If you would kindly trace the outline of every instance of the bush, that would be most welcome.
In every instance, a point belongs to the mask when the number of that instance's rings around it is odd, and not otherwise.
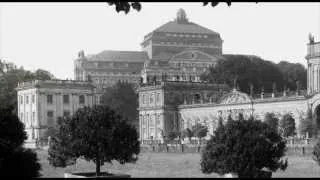
[[[283,115],[282,119],[281,120],[279,125],[280,127],[282,136],[286,137],[293,136],[296,134],[295,129],[296,131],[295,122],[295,121],[291,115],[291,114],[286,113],[288,114]]]
[[[50,164],[56,167],[64,167],[75,162],[76,158],[83,157],[88,161],[93,161],[96,165],[96,173],[98,177],[100,174],[100,166],[105,162],[111,162],[112,160],[116,160],[123,164],[127,162],[134,162],[138,159],[137,155],[139,154],[140,150],[137,131],[126,119],[124,119],[113,110],[107,106],[95,106],[93,107],[85,107],[80,109],[71,117],[60,118],[57,125],[58,131],[52,138],[52,142],[49,147],[49,157],[48,159]]]
[[[318,140],[318,141],[314,147],[312,154],[314,156],[312,156],[315,161],[316,161],[319,166],[320,166],[320,140]]]
[[[277,132],[278,132],[279,123],[279,119],[276,117],[274,113],[266,113],[264,118],[264,122],[269,125],[269,126]]]
[[[198,123],[196,124],[193,126],[192,125],[192,129],[193,135],[197,137],[201,140],[201,138],[205,137],[207,134],[208,130],[207,126],[205,126],[201,124]]]
[[[285,155],[286,145],[285,140],[265,123],[254,119],[252,116],[249,120],[237,121],[230,120],[224,125],[218,127],[209,141],[201,155],[201,161],[200,163],[202,172],[208,174],[214,172],[219,174],[234,173],[238,174],[239,177],[259,177],[259,176],[264,168],[274,172],[278,169],[285,170],[287,167],[287,160],[280,159]]]
[[[0,109],[0,176],[17,176],[34,177],[38,177],[41,175],[39,171],[40,171],[41,167],[38,161],[36,153],[29,149],[24,148],[23,145],[24,141],[27,139],[27,135],[24,129],[24,124],[20,121],[16,115],[12,113],[12,109]]]
[[[308,109],[306,118],[301,118],[299,129],[301,134],[306,135],[307,132],[309,134],[309,138],[310,136],[311,138],[314,131],[314,127],[312,113],[311,109]]]
[[[191,130],[188,128],[186,128],[183,132],[183,137],[188,137],[189,141],[190,143],[191,141],[192,136],[193,138],[193,134],[192,130]]]

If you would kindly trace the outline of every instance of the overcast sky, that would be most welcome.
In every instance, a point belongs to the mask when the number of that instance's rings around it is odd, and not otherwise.
[[[122,12],[118,14],[113,7],[103,3],[0,3],[0,58],[25,67],[25,69],[34,70],[40,68],[48,70],[58,78],[73,78],[73,62],[80,50],[84,50],[86,54],[94,54],[106,50],[120,50],[139,51],[143,36],[167,22],[174,19],[179,8],[184,8],[189,20],[219,33],[223,40],[223,53],[234,54],[250,54],[257,55],[265,59],[277,62],[284,60],[306,64],[305,58],[309,33],[314,34],[316,42],[320,40],[320,3],[233,3],[229,8],[224,2],[213,8],[209,5],[203,8],[202,3],[195,2],[193,3],[142,3],[142,8],[140,12],[133,10],[126,15]]]

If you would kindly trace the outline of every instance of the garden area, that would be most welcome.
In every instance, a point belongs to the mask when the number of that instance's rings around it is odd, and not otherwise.
[[[127,174],[134,178],[135,177],[221,177],[217,174],[213,173],[208,175],[201,172],[200,167],[200,153],[140,153],[137,163],[127,163],[123,165],[114,160],[112,165],[107,163],[101,167],[101,171],[107,171],[111,173]],[[275,173],[273,173],[272,177],[320,177],[320,168],[312,158],[311,156],[301,156],[297,155],[295,156],[288,156],[288,168],[284,171],[279,170]],[[79,159],[75,165],[68,166],[65,168],[56,168],[50,165],[47,159],[48,158],[48,154],[46,150],[38,150],[37,153],[42,169],[40,172],[43,177],[63,177],[65,172],[80,172],[95,171],[95,165],[93,162],[89,162],[82,159]]]

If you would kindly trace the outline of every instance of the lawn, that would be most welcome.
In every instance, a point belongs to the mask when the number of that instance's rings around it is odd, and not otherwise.
[[[200,154],[196,153],[141,153],[139,156],[139,160],[134,164],[130,163],[122,165],[115,161],[113,164],[106,164],[100,169],[113,173],[129,174],[132,177],[220,177],[216,174],[207,175],[202,173],[200,169]],[[320,177],[320,168],[311,157],[295,156],[288,156],[289,165],[286,171],[280,171],[273,173],[273,177]],[[81,159],[78,160],[76,165],[69,166],[65,168],[55,168],[49,165],[47,158],[48,156],[46,151],[42,150],[37,152],[42,166],[41,174],[45,177],[63,177],[64,172],[79,171],[95,171],[95,165],[91,162],[87,162]]]

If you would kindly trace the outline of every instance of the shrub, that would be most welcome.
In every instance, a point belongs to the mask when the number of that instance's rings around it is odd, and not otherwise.
[[[320,166],[320,140],[318,140],[318,141],[314,147],[312,154],[313,159],[316,161],[319,166]]]
[[[201,161],[200,163],[202,172],[208,174],[214,172],[219,174],[234,173],[238,174],[239,177],[258,177],[264,168],[274,172],[278,169],[285,170],[287,167],[287,160],[283,160],[282,158],[285,154],[286,146],[285,140],[265,123],[258,120],[254,120],[252,116],[249,120],[239,121],[229,121],[224,125],[218,127],[209,141],[201,155]]]
[[[291,114],[286,113],[288,114],[283,115],[282,119],[281,119],[279,124],[281,131],[282,136],[286,137],[293,136],[296,134],[295,129],[296,131],[295,122],[295,121],[291,115]]]
[[[278,132],[279,123],[279,119],[276,117],[274,113],[266,113],[264,118],[264,122],[267,124],[273,129]]]

